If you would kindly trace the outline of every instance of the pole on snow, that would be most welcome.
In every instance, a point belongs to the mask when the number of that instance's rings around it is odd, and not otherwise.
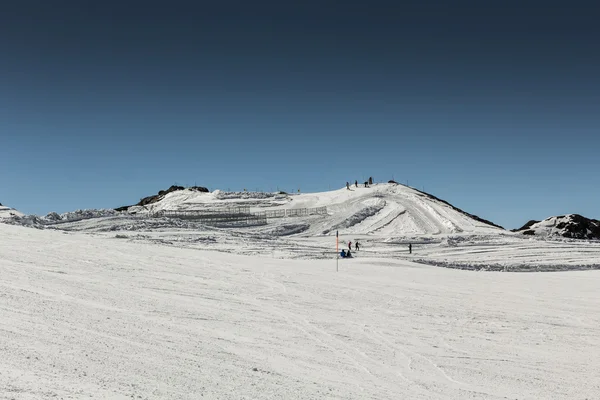
[[[340,271],[339,270],[339,259],[338,242],[338,232],[336,229],[336,272]]]

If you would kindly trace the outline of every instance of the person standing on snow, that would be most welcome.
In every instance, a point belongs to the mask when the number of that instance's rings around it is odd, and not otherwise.
[[[352,244],[351,240],[350,242],[349,240],[348,246],[349,250],[351,250]]]
[[[355,250],[358,251],[359,249],[359,243],[357,240],[355,243]]]
[[[356,179],[355,182],[355,187],[358,187],[358,184]]]
[[[349,188],[349,184],[350,183],[346,182],[346,187],[349,191],[350,189]]]
[[[409,251],[409,254],[412,254],[412,244],[409,243],[408,247]]]

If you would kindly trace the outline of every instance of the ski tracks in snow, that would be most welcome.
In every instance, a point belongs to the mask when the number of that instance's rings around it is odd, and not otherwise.
[[[291,290],[272,273],[253,274],[255,282],[266,285],[266,289],[260,292],[256,299],[260,308],[284,321],[291,330],[301,333],[305,340],[328,354],[327,359],[331,360],[335,368],[345,371],[344,375],[361,377],[343,382],[336,380],[333,384],[354,385],[367,398],[394,398],[400,395],[409,398],[434,399],[453,399],[465,396],[473,398],[500,399],[504,398],[479,387],[475,387],[453,378],[421,350],[428,347],[416,336],[406,336],[406,332],[397,330],[396,334],[415,344],[400,345],[395,343],[382,332],[386,325],[377,326],[366,325],[362,322],[369,319],[364,313],[342,298],[337,299],[340,309],[347,310],[349,317],[344,325],[328,323],[319,319],[319,299],[313,299],[310,306],[315,316],[307,315],[305,307],[301,307],[299,303],[303,303],[315,294],[304,292],[295,281]],[[322,368],[330,368],[331,364]]]

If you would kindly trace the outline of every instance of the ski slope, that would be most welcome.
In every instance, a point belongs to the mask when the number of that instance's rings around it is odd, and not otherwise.
[[[338,273],[334,259],[290,260],[257,255],[247,256],[118,238],[113,235],[0,225],[0,398],[21,400],[54,398],[91,399],[324,399],[592,399],[600,397],[600,359],[596,356],[600,341],[600,271],[577,271],[533,274],[466,271],[428,266],[397,257],[378,258],[376,254],[340,261]]]

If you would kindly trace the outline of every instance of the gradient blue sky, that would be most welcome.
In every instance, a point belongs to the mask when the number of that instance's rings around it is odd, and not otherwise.
[[[82,208],[110,208],[133,203],[173,184],[206,186],[210,189],[320,191],[343,187],[346,182],[373,177],[377,181],[397,180],[433,194],[460,208],[511,229],[528,221],[571,212],[600,219],[599,147],[600,143],[600,13],[593,2],[465,1],[268,1],[102,1],[96,2],[22,0],[0,4],[0,202],[28,213],[64,212]]]

